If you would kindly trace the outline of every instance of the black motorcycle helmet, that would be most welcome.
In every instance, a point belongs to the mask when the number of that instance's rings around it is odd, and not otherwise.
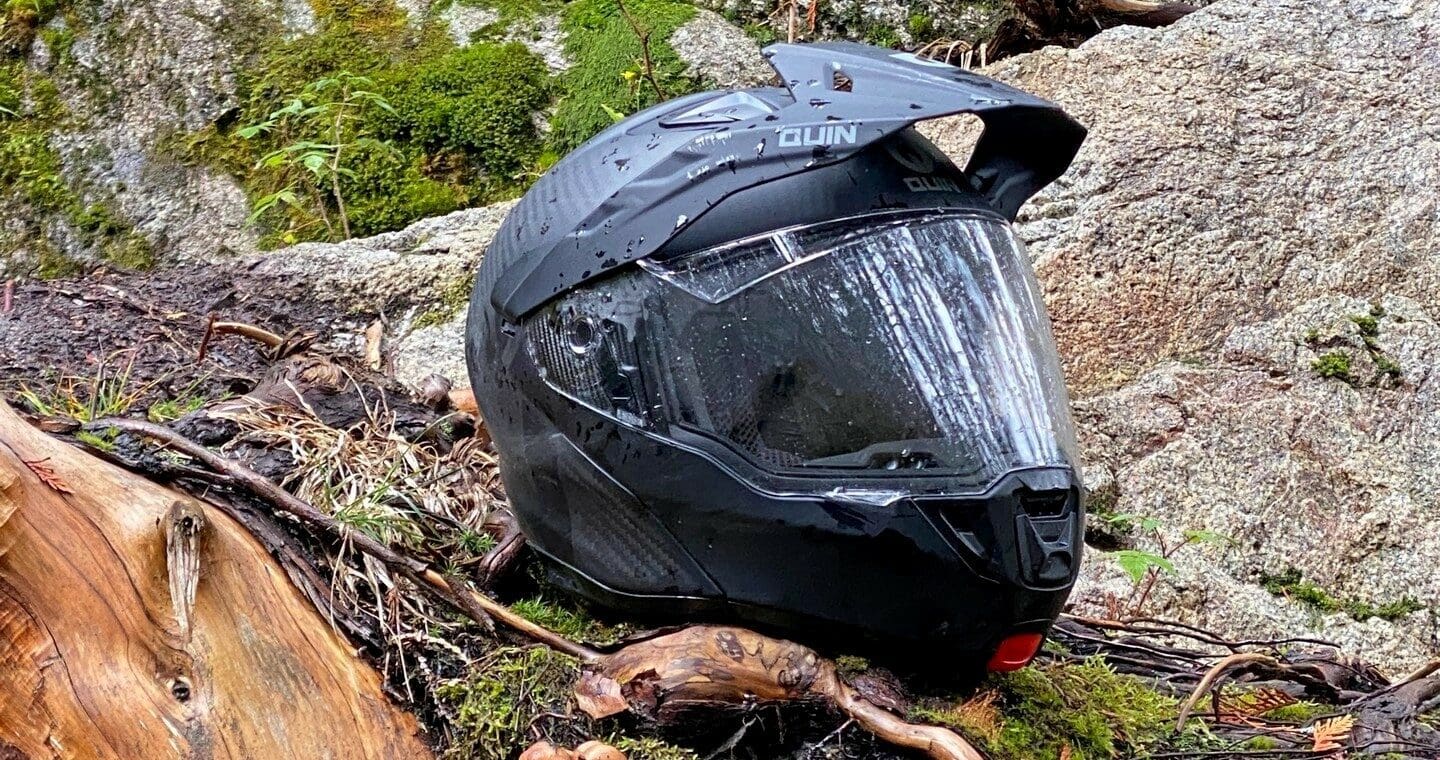
[[[1072,421],[1050,329],[1025,250],[1009,226],[1021,203],[1067,169],[1086,132],[1054,105],[973,73],[901,53],[850,43],[771,46],[765,52],[786,86],[700,94],[662,104],[619,122],[556,164],[511,211],[481,263],[469,313],[467,351],[471,383],[496,446],[509,499],[531,546],[554,562],[568,586],[603,606],[678,622],[706,616],[821,639],[928,645],[1005,670],[1026,664],[1065,601],[1079,566],[1083,507]],[[975,113],[987,126],[963,172],[912,128],[916,121],[957,113]]]

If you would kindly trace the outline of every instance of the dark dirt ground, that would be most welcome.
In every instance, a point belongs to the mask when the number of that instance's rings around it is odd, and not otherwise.
[[[109,376],[129,369],[128,387],[144,392],[136,406],[142,409],[155,401],[190,395],[209,397],[248,391],[271,363],[257,343],[234,335],[214,336],[202,361],[197,358],[210,313],[220,320],[250,323],[284,336],[294,332],[317,332],[322,342],[339,332],[358,332],[367,320],[363,315],[346,315],[334,306],[314,299],[303,287],[259,277],[237,268],[216,265],[183,267],[147,273],[96,272],[76,279],[13,282],[8,312],[0,313],[0,392],[11,398],[23,386],[42,392],[66,377],[93,379],[103,366]]]

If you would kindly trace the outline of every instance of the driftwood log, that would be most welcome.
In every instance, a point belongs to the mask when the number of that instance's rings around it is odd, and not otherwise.
[[[40,432],[0,402],[0,757],[164,758],[169,757],[263,758],[276,757],[429,758],[415,719],[386,700],[380,680],[285,577],[259,542],[228,516],[189,497],[102,462]]]

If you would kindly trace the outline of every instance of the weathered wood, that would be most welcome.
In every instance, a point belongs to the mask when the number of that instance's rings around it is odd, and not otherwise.
[[[935,760],[983,760],[983,756],[959,735],[942,727],[909,723],[860,696],[839,677],[832,662],[803,645],[732,627],[695,626],[649,640],[631,644],[592,663],[576,691],[582,708],[595,718],[629,709],[664,721],[698,707],[817,699],[831,704],[884,741],[918,751]]]
[[[289,581],[260,543],[224,513],[96,459],[35,430],[0,403],[0,757],[429,758],[414,718],[386,701],[379,676],[357,657]],[[35,462],[49,469],[54,478],[43,478]],[[203,514],[204,529],[192,518]]]

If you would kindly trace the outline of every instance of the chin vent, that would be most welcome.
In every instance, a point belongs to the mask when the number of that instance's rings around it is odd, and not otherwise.
[[[1069,491],[1063,490],[1037,491],[1020,490],[1016,495],[1019,508],[1025,514],[1034,519],[1058,518],[1065,513],[1070,495]]]

